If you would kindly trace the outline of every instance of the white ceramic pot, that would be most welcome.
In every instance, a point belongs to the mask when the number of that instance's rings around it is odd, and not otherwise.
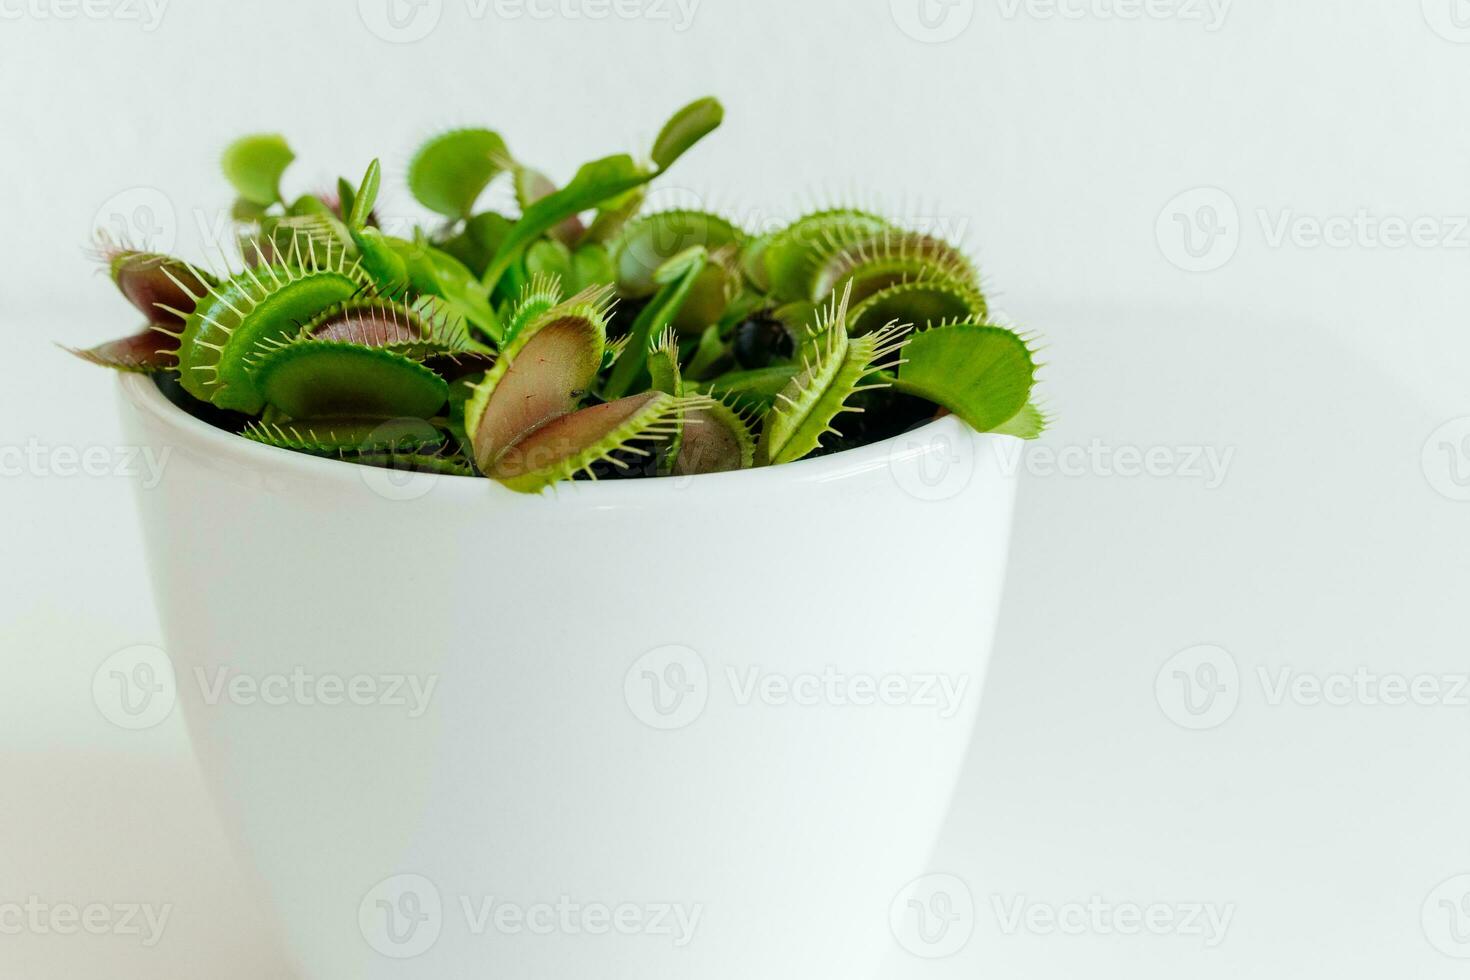
[[[481,479],[398,475],[260,446],[212,428],[174,408],[146,378],[126,376],[120,387],[129,438],[165,460],[161,482],[139,492],[151,568],[170,658],[199,761],[232,836],[260,880],[304,980],[484,977],[619,980],[867,980],[894,946],[941,956],[964,940],[946,931],[951,898],[920,886],[969,744],[996,618],[1013,503],[1013,439],[975,434],[951,418],[865,449],[770,469],[684,479],[567,485],[526,497]]]

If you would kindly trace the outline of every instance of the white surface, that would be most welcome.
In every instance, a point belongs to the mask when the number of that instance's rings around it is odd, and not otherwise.
[[[728,127],[676,171],[677,180],[740,212],[799,203],[803,191],[913,188],[910,211],[965,225],[1007,312],[1048,342],[1047,389],[1062,421],[1046,446],[1212,447],[1235,454],[1221,486],[1206,491],[1200,478],[1023,475],[1010,583],[977,743],[934,870],[964,877],[978,903],[973,939],[943,962],[892,955],[887,978],[1005,977],[1462,976],[1447,938],[1439,884],[1469,871],[1466,707],[1270,704],[1257,672],[1464,674],[1467,514],[1441,457],[1427,480],[1420,454],[1438,426],[1468,415],[1464,233],[1470,134],[1459,122],[1470,58],[1443,2],[1236,2],[1218,31],[1183,19],[1050,18],[995,0],[948,44],[922,44],[899,30],[888,4],[705,0],[687,32],[658,21],[471,18],[458,0],[446,0],[440,27],[418,44],[388,45],[367,32],[351,4],[177,4],[151,33],[129,22],[12,18],[0,22],[0,81],[33,95],[4,102],[5,269],[0,315],[18,353],[0,363],[0,446],[116,446],[110,386],[92,370],[60,360],[48,341],[91,342],[131,325],[103,279],[89,278],[80,247],[108,198],[142,184],[167,190],[185,250],[199,247],[192,208],[224,203],[212,161],[225,140],[247,128],[283,128],[302,154],[297,187],[356,171],[376,152],[400,167],[417,137],[447,123],[482,122],[501,128],[523,155],[564,176],[583,157],[645,145],[666,111],[692,95],[718,92],[730,107]],[[143,980],[285,976],[259,910],[243,898],[186,764],[179,726],[121,734],[99,716],[90,696],[93,671],[115,650],[157,639],[126,479],[54,476],[54,454],[4,481],[0,632],[10,680],[0,691],[7,792],[0,802],[0,899],[175,903],[177,917],[154,950],[125,937],[0,936],[0,973],[44,980],[78,975]],[[1005,931],[1016,897],[1054,907],[1102,901],[1235,906],[1225,941],[1207,950],[1201,937]],[[1155,679],[1172,655],[1204,643],[1228,649],[1243,678],[1236,712],[1215,730],[1186,731],[1155,700]],[[1271,242],[1284,213],[1323,223],[1358,215],[1434,221],[1439,247],[1371,247],[1376,235],[1353,230],[1346,248]],[[1205,259],[1218,270],[1186,273],[1166,204],[1197,187],[1225,189],[1241,220]]]

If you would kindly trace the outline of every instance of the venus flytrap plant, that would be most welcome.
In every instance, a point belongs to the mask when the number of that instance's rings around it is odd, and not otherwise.
[[[257,421],[249,423],[241,433],[247,438],[270,445],[322,456],[338,456],[355,453],[383,454],[416,453],[440,449],[446,445],[448,436],[440,430],[409,424],[409,420],[400,420],[386,423],[374,420],[358,421],[348,419],[311,422],[271,422]]]
[[[700,383],[698,388],[702,393],[711,394],[762,417],[771,408],[778,396],[796,376],[800,365],[785,363],[764,368],[742,371],[727,372],[712,380]]]
[[[1044,433],[1051,423],[1051,419],[1048,413],[1029,401],[1015,416],[991,430],[995,433],[1012,436],[1026,440],[1037,440]]]
[[[654,390],[559,416],[516,443],[487,466],[486,473],[518,491],[533,492],[566,479],[617,479],[666,473],[677,450],[688,414],[711,404],[702,397],[679,398]]]
[[[628,334],[628,344],[617,360],[602,392],[604,398],[613,399],[624,396],[641,376],[646,377],[645,362],[652,352],[651,345],[657,335],[666,329],[670,329],[708,265],[708,254],[701,246],[693,246],[663,264],[653,278],[659,291],[638,316]],[[665,343],[676,346],[671,338],[666,338]]]
[[[274,351],[262,359],[256,373],[259,389],[267,403],[287,418],[307,420],[357,418],[434,417],[448,399],[448,383],[440,375],[412,359],[385,348],[333,341],[303,340]]]
[[[685,395],[685,387],[679,363],[679,347],[677,333],[667,326],[651,347],[647,357],[647,368],[650,379],[649,389],[675,395]]]
[[[237,213],[254,208],[262,212],[277,203],[284,203],[280,189],[280,180],[296,157],[284,137],[278,134],[258,134],[237,140],[226,149],[221,160],[222,170],[238,193]]]
[[[904,361],[892,383],[901,391],[945,406],[978,431],[992,431],[1014,418],[1027,406],[1035,371],[1033,353],[1025,340],[1006,328],[969,322],[943,322],[914,334],[905,347]]]
[[[559,188],[545,175],[531,167],[517,166],[514,171],[515,179],[514,184],[518,206],[524,211],[543,199],[555,194]],[[548,232],[549,243],[557,243],[569,250],[576,247],[585,237],[586,229],[579,215],[574,214]]]
[[[750,416],[725,401],[712,399],[687,411],[681,439],[671,466],[672,476],[687,476],[747,469],[755,465],[756,444]]]
[[[316,251],[299,235],[292,238],[292,248],[280,262],[247,266],[198,295],[191,295],[193,310],[186,318],[179,345],[178,366],[181,382],[190,395],[219,407],[252,414],[262,411],[266,401],[253,377],[258,364],[253,357],[265,343],[289,337],[320,312],[358,296],[368,284],[359,264],[348,264],[346,252],[339,252],[323,266]]]
[[[518,442],[555,419],[574,413],[592,388],[604,360],[610,287],[594,288],[533,315],[524,309],[511,318],[521,324],[464,407],[466,432],[473,445],[475,461],[484,472],[494,472],[501,457],[512,450]],[[537,303],[541,299],[533,290],[527,300]]]
[[[636,220],[625,229],[613,255],[621,294],[631,298],[643,298],[653,294],[658,287],[657,272],[669,259],[690,248],[700,247],[711,253],[738,249],[747,236],[721,216],[695,211],[675,210],[652,214]],[[698,306],[703,309],[713,308],[710,314],[689,325],[689,329],[699,329],[718,318],[729,302],[725,281],[727,270],[721,268],[722,277],[700,291],[714,295],[702,296]]]
[[[157,375],[161,389],[182,409],[264,445],[363,465],[492,478],[516,491],[535,492],[564,481],[693,476],[787,463],[884,438],[948,412],[976,429],[1036,439],[1048,421],[1032,397],[1036,367],[1031,341],[990,321],[981,276],[958,247],[870,212],[845,207],[819,211],[758,237],[721,215],[680,209],[638,216],[649,185],[720,124],[724,110],[707,98],[678,111],[659,133],[646,163],[618,154],[584,165],[564,186],[512,155],[503,137],[488,128],[457,129],[428,140],[407,166],[408,189],[436,220],[401,237],[380,228],[375,214],[383,173],[375,159],[356,183],[340,178],[331,194],[286,195],[282,186],[295,155],[281,135],[246,136],[226,149],[222,169],[235,190],[240,258],[220,273],[104,241],[101,256],[119,290],[148,320],[142,332],[74,354],[110,368]],[[502,177],[512,182],[519,215],[479,209],[486,189]]]
[[[96,365],[130,373],[152,373],[164,370],[174,361],[174,353],[152,328],[138,334],[103,343],[91,348],[64,348],[78,357]]]
[[[948,283],[971,294],[983,313],[984,304],[977,273],[966,257],[950,243],[929,236],[891,229],[886,229],[876,235],[841,246],[831,253],[815,272],[810,300],[818,303],[845,282],[853,282],[852,303],[860,304],[875,294],[896,286],[915,283]]]
[[[513,165],[507,146],[499,134],[489,130],[468,128],[453,130],[430,139],[419,150],[409,165],[407,178],[410,189],[419,202],[452,221],[471,218],[476,201],[496,176]]]
[[[985,320],[986,305],[982,295],[964,284],[948,280],[900,282],[874,293],[853,308],[850,323],[851,332],[861,334],[877,329],[897,319],[921,327],[962,319]]]
[[[834,424],[840,414],[865,412],[852,401],[861,392],[889,386],[886,380],[866,380],[898,365],[884,360],[903,348],[909,326],[893,321],[877,331],[857,336],[849,335],[848,316],[851,288],[848,283],[840,300],[835,299],[798,350],[801,369],[776,395],[776,400],[767,414],[757,452],[763,463],[774,464],[796,461],[815,451],[827,435],[842,437]]]
[[[432,297],[422,297],[411,306],[383,297],[359,297],[344,301],[318,314],[302,328],[299,339],[327,340],[384,348],[407,354],[446,355],[489,351],[472,339],[463,321],[454,317],[443,303]]]
[[[843,249],[889,231],[892,226],[881,217],[857,209],[829,209],[805,216],[769,238],[761,247],[757,276],[768,285],[767,291],[775,298],[787,302],[802,300],[818,302],[826,297],[816,289],[816,280],[823,265]]]
[[[677,334],[672,327],[665,327],[649,350],[646,360],[647,374],[650,380],[649,390],[681,398],[685,397],[684,383],[679,365],[679,350]],[[691,401],[682,415],[665,451],[659,457],[657,462],[658,476],[671,476],[679,459],[690,429],[703,424],[703,415],[695,418],[695,412],[704,412],[702,407],[693,407],[697,401]],[[704,406],[704,399],[698,399],[696,405]]]
[[[703,99],[684,107],[670,119],[656,140],[651,155],[653,167],[642,166],[626,155],[616,155],[584,165],[566,187],[537,200],[527,208],[501,244],[483,277],[486,286],[492,289],[532,243],[569,218],[638,190],[665,172],[690,149],[723,122],[723,108],[715,99]]]
[[[95,364],[127,372],[149,373],[166,369],[176,363],[181,329],[188,315],[179,311],[192,305],[194,296],[207,291],[212,283],[195,270],[168,256],[124,249],[105,239],[100,239],[97,253],[120,292],[148,319],[139,333],[84,350],[72,349],[72,353]]]

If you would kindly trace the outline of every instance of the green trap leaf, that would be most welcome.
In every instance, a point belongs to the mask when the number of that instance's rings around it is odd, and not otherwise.
[[[1035,368],[1032,353],[1023,339],[1010,330],[996,326],[960,323],[936,327],[915,334],[906,346],[895,384],[901,391],[922,397],[950,410],[979,432],[990,431],[1016,417],[1026,406],[1034,382]]]
[[[243,137],[231,144],[223,154],[222,167],[225,175],[241,198],[263,208],[281,201],[280,180],[295,156],[283,136],[276,134],[257,134]]]
[[[465,406],[466,432],[473,444],[476,464],[488,474],[511,446],[551,420],[575,410],[592,387],[602,363],[606,334],[606,293],[588,292],[537,314],[518,330]]]
[[[289,419],[432,418],[443,408],[448,396],[448,382],[414,360],[386,350],[325,341],[303,341],[268,353],[260,359],[257,374],[258,386],[269,404]]]
[[[487,129],[467,128],[446,132],[431,139],[420,148],[408,167],[408,182],[414,197],[426,207],[448,218],[461,219],[471,216],[475,202],[494,177],[505,170],[511,158],[505,143],[499,134]]]

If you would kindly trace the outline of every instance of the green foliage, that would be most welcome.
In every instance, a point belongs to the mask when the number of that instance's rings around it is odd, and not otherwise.
[[[799,219],[764,243],[761,250],[761,275],[769,285],[768,291],[774,298],[786,302],[801,300],[820,302],[826,295],[816,295],[815,282],[823,264],[843,248],[887,231],[890,226],[883,218],[863,211],[848,209],[837,209],[818,212]]]
[[[756,446],[748,418],[730,405],[716,401],[686,412],[681,445],[672,467],[673,476],[688,476],[745,469],[754,465]]]
[[[714,98],[705,98],[696,101],[681,109],[668,121],[656,140],[650,156],[661,171],[667,169],[692,147],[722,124],[724,116],[723,106]]]
[[[511,319],[520,325],[465,406],[466,433],[473,444],[475,460],[484,472],[492,472],[501,457],[519,442],[554,419],[573,412],[590,391],[603,364],[606,333],[606,290],[587,292],[538,312],[521,309]],[[532,291],[526,302],[541,305],[545,296]]]
[[[657,213],[641,218],[629,225],[620,238],[614,254],[620,294],[632,298],[648,297],[658,289],[657,274],[667,261],[690,248],[699,247],[711,252],[728,247],[738,247],[744,235],[721,216],[696,211],[676,210]]]
[[[528,248],[562,222],[609,199],[641,186],[655,175],[642,169],[628,155],[616,155],[585,164],[566,187],[535,202],[524,210],[522,216],[501,244],[484,277],[485,285],[492,290],[513,264],[517,262]]]
[[[559,224],[587,210],[607,205],[637,190],[664,172],[696,143],[720,124],[724,113],[716,101],[707,98],[680,110],[666,126],[654,150],[655,169],[645,169],[626,154],[612,156],[584,165],[565,188],[540,198],[524,209],[521,219],[501,246],[484,277],[485,284],[492,290],[511,266],[535,240],[548,233]]]
[[[338,179],[332,196],[282,196],[280,179],[295,156],[280,135],[247,136],[227,148],[222,165],[233,189],[242,259],[221,273],[203,272],[181,260],[104,243],[100,253],[117,288],[147,321],[140,332],[73,354],[115,370],[154,373],[178,405],[262,445],[370,466],[438,474],[490,477],[517,491],[535,492],[563,481],[702,475],[784,463],[885,438],[927,418],[951,411],[977,430],[1036,439],[1048,421],[1033,399],[1036,365],[1029,341],[990,321],[979,273],[957,246],[863,210],[821,210],[754,237],[721,215],[686,209],[639,216],[650,184],[722,123],[723,108],[708,98],[681,109],[664,125],[644,164],[624,153],[585,163],[565,184],[511,157],[501,136],[488,129],[459,129],[431,139],[412,157],[407,180],[412,196],[437,216],[431,225],[401,232],[377,216],[382,167],[373,159],[358,183]],[[475,210],[487,187],[504,173],[512,183],[520,215]]]
[[[305,419],[435,417],[448,398],[448,383],[439,375],[406,356],[384,349],[330,341],[305,340],[277,349],[260,358],[256,369],[257,383],[267,403],[284,418]]]
[[[753,409],[763,414],[772,406],[778,396],[791,382],[797,373],[799,365],[788,363],[757,369],[725,372],[718,377],[699,386],[702,392],[726,398],[738,405]]]
[[[757,452],[763,462],[774,464],[795,461],[815,451],[827,435],[841,436],[834,423],[840,414],[862,410],[852,404],[855,394],[887,385],[882,381],[865,384],[863,380],[889,366],[879,363],[903,347],[908,326],[895,323],[856,337],[849,335],[847,322],[850,285],[840,301],[835,299],[799,350],[801,370],[778,394],[767,416]]]
[[[420,148],[408,167],[408,181],[411,192],[421,204],[447,218],[461,219],[470,217],[476,201],[494,177],[505,169],[510,160],[506,144],[498,134],[486,129],[467,128],[450,131],[431,139]]]
[[[348,458],[364,455],[415,453],[440,449],[448,442],[445,433],[424,421],[412,418],[381,420],[376,418],[308,419],[279,422],[251,421],[240,434],[251,440],[278,447],[318,455]]]
[[[991,430],[996,433],[1013,436],[1022,439],[1033,440],[1039,438],[1049,425],[1049,415],[1033,403],[1028,402],[1013,418]]]
[[[654,338],[671,324],[688,297],[691,290],[705,269],[708,257],[703,247],[695,246],[673,257],[660,268],[654,278],[660,290],[640,314],[629,332],[629,346],[618,359],[603,390],[604,398],[615,399],[627,394],[642,372]]]
[[[514,224],[512,220],[496,212],[487,211],[476,215],[464,222],[460,230],[440,242],[439,248],[459,261],[478,278],[483,275]]]
[[[683,394],[684,385],[679,362],[679,347],[676,334],[671,330],[666,329],[649,352],[647,359],[647,368],[650,379],[649,389],[675,395]]]
[[[979,293],[962,284],[951,281],[934,281],[901,283],[873,293],[853,310],[850,325],[851,332],[860,334],[879,329],[889,322],[903,322],[920,328],[943,322],[965,319],[983,320],[987,314],[985,301]]]
[[[683,399],[652,391],[558,416],[519,440],[486,469],[487,474],[515,490],[534,492],[566,479],[612,479],[657,475],[683,425],[687,412],[707,405],[702,398]]]
[[[243,137],[230,145],[222,156],[222,169],[242,201],[264,208],[281,201],[280,179],[296,156],[283,137],[275,134],[257,134]]]
[[[1031,350],[1020,336],[1005,328],[971,323],[954,323],[923,330],[910,339],[895,384],[902,391],[945,406],[980,432],[993,430],[1015,417],[1026,406],[1034,379],[1035,367]]]
[[[177,340],[159,332],[157,328],[148,328],[137,334],[104,343],[87,349],[64,348],[78,357],[90,363],[128,373],[152,374],[167,370],[177,364]]]
[[[558,188],[545,174],[528,167],[518,167],[515,172],[515,188],[518,205],[524,211],[539,201],[556,193]],[[586,229],[577,215],[572,215],[547,232],[553,239],[569,249],[574,247],[582,240]]]
[[[810,298],[814,302],[819,302],[842,283],[851,280],[853,284],[852,302],[859,304],[881,291],[903,284],[940,282],[949,284],[964,292],[979,295],[979,276],[967,257],[950,243],[932,237],[899,230],[886,230],[877,235],[852,242],[834,250],[816,271]]]
[[[398,353],[426,357],[438,354],[451,355],[479,350],[479,346],[471,339],[463,321],[453,317],[441,302],[431,297],[423,297],[412,306],[381,297],[355,297],[318,313],[303,329],[299,338],[337,342],[388,349]],[[280,346],[279,340],[260,345],[264,347]]]
[[[711,323],[718,322],[737,294],[741,274],[733,259],[745,236],[740,230],[720,216],[697,211],[675,210],[650,215],[630,224],[623,233],[613,255],[620,295],[632,299],[642,299],[654,294],[663,284],[658,278],[666,263],[696,247],[708,253],[711,261],[701,267],[695,280],[684,291],[669,321],[680,332],[697,334]]]
[[[348,227],[354,230],[360,230],[366,227],[375,205],[380,186],[381,172],[379,161],[374,159],[369,166],[359,187],[354,191],[350,191],[344,183],[342,187],[342,197],[340,208],[345,216]]]
[[[261,411],[266,402],[253,377],[253,358],[269,341],[286,339],[321,311],[352,298],[364,287],[360,271],[341,260],[331,269],[314,264],[299,264],[299,253],[294,253],[295,261],[249,268],[211,288],[199,301],[185,323],[178,356],[181,383],[192,396],[220,407],[253,414]]]
[[[180,261],[163,255],[106,247],[101,255],[108,262],[108,272],[120,292],[153,324],[182,324],[186,319],[196,297],[209,290],[215,281]]]

